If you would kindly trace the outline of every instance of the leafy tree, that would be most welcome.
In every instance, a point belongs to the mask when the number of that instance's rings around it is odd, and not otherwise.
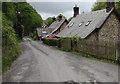
[[[104,9],[106,8],[106,2],[95,2],[93,6],[92,11],[94,11]],[[120,15],[120,3],[119,2],[115,2],[115,7],[117,10]]]
[[[13,59],[14,61],[19,54],[20,54],[21,50],[20,46],[18,45],[19,41],[19,38],[22,39],[24,35],[30,35],[28,34],[34,32],[34,31],[37,27],[41,26],[41,25],[43,21],[41,17],[33,8],[33,7],[28,4],[29,3],[23,2],[18,2],[20,3],[14,2],[3,2],[2,7],[2,13],[1,12],[0,10],[0,16],[1,18],[1,13],[2,15],[2,58],[3,62],[2,63],[3,67],[2,65],[3,72],[7,71],[8,70],[10,66],[13,61]],[[35,37],[34,37],[35,39],[37,38]]]
[[[92,11],[94,11],[104,9],[106,8],[106,2],[95,2],[95,4],[93,6]]]
[[[47,26],[50,26],[52,23],[53,22],[52,17],[49,17],[45,20],[44,21],[43,25],[44,23],[47,24]]]
[[[64,15],[60,14],[57,16],[56,17],[57,21],[59,18],[60,15],[61,17],[62,15],[63,19],[67,19],[66,18]]]
[[[24,30],[24,35],[28,35],[36,29],[36,28],[41,26],[43,21],[41,17],[36,11],[37,10],[34,10],[32,6],[27,3],[23,2],[19,3],[18,4],[18,10],[20,11],[19,20],[21,24],[23,24],[25,29]]]
[[[6,17],[3,13],[2,18],[2,67],[3,73],[8,70],[13,60],[17,58],[16,57],[20,54],[21,50],[22,49],[18,46],[18,42],[19,42],[15,33],[14,29],[11,27],[13,27],[13,23],[9,20],[8,21]]]
[[[41,17],[32,6],[25,2],[18,2],[20,3],[14,2],[4,2],[2,6],[3,10],[2,8],[4,14],[8,17],[5,17],[9,20],[11,20],[13,22],[14,28],[15,29],[19,31],[20,30],[21,32],[21,25],[23,25],[25,29],[24,28],[24,33],[25,37],[26,35],[30,35],[28,34],[32,32],[38,27],[41,26],[41,25],[43,21]],[[20,32],[15,32],[18,34],[20,34]]]

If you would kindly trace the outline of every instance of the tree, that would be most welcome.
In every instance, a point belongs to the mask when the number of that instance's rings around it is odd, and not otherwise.
[[[18,3],[18,9],[20,12],[19,19],[21,20],[19,20],[21,24],[23,24],[25,29],[24,30],[24,34],[25,36],[30,34],[32,31],[32,34],[34,30],[35,31],[37,27],[41,27],[43,21],[41,17],[36,11],[37,10],[33,9],[33,7],[27,3],[23,2],[22,3]]]
[[[21,25],[25,26],[24,27],[24,34],[25,36],[30,34],[32,32],[38,27],[40,27],[43,21],[41,17],[32,6],[25,2],[18,2],[20,3],[16,2],[3,2],[2,8],[3,12],[8,20],[12,21],[14,26],[14,29],[18,30],[22,31],[20,30],[21,28],[22,26]],[[16,32],[18,34],[20,33],[18,32],[20,31]],[[19,27],[20,29],[18,29]]]
[[[59,16],[62,16],[64,20],[65,19],[67,18],[63,15],[61,14],[60,13],[57,17],[56,15],[56,20],[58,20]]]
[[[94,11],[104,9],[106,8],[106,2],[95,2],[93,6],[92,11]],[[115,2],[115,7],[119,14],[120,14],[120,3],[119,2]]]
[[[22,39],[24,35],[29,35],[29,33],[34,32],[34,31],[37,27],[41,26],[41,25],[43,21],[41,17],[35,10],[34,8],[27,3],[25,2],[18,2],[20,3],[14,2],[3,2],[2,7],[2,13],[0,10],[0,18],[2,14],[2,61],[3,59],[2,66],[3,64],[2,68],[3,72],[7,71],[12,63],[20,53],[21,51],[21,49],[19,45],[18,44],[20,39]]]
[[[94,11],[104,9],[106,8],[106,2],[95,2],[93,6],[92,11]]]
[[[52,23],[53,22],[52,17],[48,17],[46,20],[45,19],[43,24],[47,24],[47,26],[50,26]]]

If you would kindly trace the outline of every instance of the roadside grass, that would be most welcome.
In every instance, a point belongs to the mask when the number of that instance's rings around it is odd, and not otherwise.
[[[8,71],[10,67],[14,60],[16,60],[19,55],[20,55],[21,51],[21,47],[16,45],[17,46],[11,47],[7,47],[7,50],[4,46],[2,49],[2,74],[3,74],[7,71]]]
[[[106,63],[108,63],[116,65],[120,65],[118,62],[105,59],[101,58],[98,58],[94,56],[84,52],[81,52],[73,51],[69,49],[60,48],[56,47],[56,49],[67,52],[72,52],[70,53],[77,55],[75,56],[80,56],[85,57],[90,59],[95,60]]]
[[[71,50],[70,49],[60,48],[56,47],[56,49],[67,52],[71,52]]]
[[[118,62],[114,61],[101,58],[98,58],[94,56],[87,53],[82,52],[78,52],[72,51],[72,53],[78,55],[76,56],[80,56],[92,59],[93,60],[101,61],[101,62],[114,64],[117,65],[119,65]]]
[[[2,74],[2,50],[0,48],[0,77]]]

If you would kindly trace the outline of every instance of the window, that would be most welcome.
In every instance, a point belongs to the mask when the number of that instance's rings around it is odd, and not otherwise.
[[[68,26],[71,27],[72,27],[74,23],[72,23]]]
[[[42,36],[46,36],[48,33],[47,34],[46,30],[42,30]]]
[[[88,26],[91,22],[92,21],[88,21],[85,26]]]
[[[43,34],[47,33],[44,29],[42,32]]]
[[[82,24],[85,22],[81,22],[79,25],[79,27],[83,25]]]

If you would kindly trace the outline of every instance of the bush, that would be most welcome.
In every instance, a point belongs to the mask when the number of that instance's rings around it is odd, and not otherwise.
[[[51,46],[60,46],[60,39],[58,38],[46,38],[42,39],[43,42],[44,43]]]
[[[2,32],[2,69],[3,73],[8,70],[13,61],[14,61],[21,52],[21,49],[19,45],[18,46],[19,40],[20,39],[17,39],[14,29],[12,27],[12,22],[11,22],[7,20],[6,19],[3,15],[3,19],[2,23],[3,21]]]
[[[29,34],[30,37],[34,40],[38,40],[38,36],[36,31],[34,31],[34,32]]]

